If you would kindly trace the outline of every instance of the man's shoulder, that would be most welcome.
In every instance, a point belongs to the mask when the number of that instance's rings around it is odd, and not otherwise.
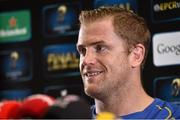
[[[158,115],[155,117],[159,118],[163,117],[163,116],[168,119],[173,118],[174,118],[178,119],[176,118],[180,119],[180,106],[172,103],[170,102],[169,102],[156,98],[155,101],[154,105],[155,105],[158,111],[156,112],[159,113],[155,115]]]
[[[180,119],[180,106],[172,103],[170,102],[165,101],[157,98],[155,98],[153,102],[146,108],[143,111],[137,112],[123,116],[119,116],[120,118],[127,119]],[[91,109],[92,111],[92,115],[94,119],[96,116],[96,114],[95,105],[92,105]]]

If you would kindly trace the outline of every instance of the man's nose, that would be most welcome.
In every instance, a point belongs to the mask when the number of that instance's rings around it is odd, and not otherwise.
[[[91,65],[95,64],[96,60],[96,57],[94,52],[92,51],[94,50],[89,49],[85,51],[87,52],[86,53],[82,59],[82,64],[85,65]]]

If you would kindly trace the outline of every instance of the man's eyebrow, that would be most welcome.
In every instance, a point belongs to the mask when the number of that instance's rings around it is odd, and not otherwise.
[[[101,41],[94,42],[89,45],[91,45],[104,44],[105,42],[101,40]]]
[[[76,44],[76,46],[77,48],[85,46],[90,46],[100,44],[104,44],[105,42],[101,40],[102,41],[98,41],[90,43],[86,45],[80,44]]]

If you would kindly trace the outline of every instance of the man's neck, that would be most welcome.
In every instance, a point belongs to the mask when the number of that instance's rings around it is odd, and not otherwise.
[[[143,86],[130,85],[129,88],[122,89],[118,92],[116,91],[117,94],[112,94],[112,95],[101,100],[99,100],[95,99],[96,108],[96,112],[99,113],[103,111],[106,111],[111,112],[118,116],[121,116],[129,114],[136,112],[142,111],[149,105],[153,102],[153,98],[147,95],[142,87]],[[132,87],[133,86],[135,87]]]

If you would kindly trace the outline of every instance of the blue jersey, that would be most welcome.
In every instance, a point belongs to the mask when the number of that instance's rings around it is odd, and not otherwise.
[[[119,118],[124,119],[180,119],[180,106],[173,104],[169,102],[167,102],[157,98],[155,98],[153,102],[146,108],[142,111],[129,114],[124,116],[120,116]],[[96,117],[95,106],[92,106],[92,113],[94,119]]]

